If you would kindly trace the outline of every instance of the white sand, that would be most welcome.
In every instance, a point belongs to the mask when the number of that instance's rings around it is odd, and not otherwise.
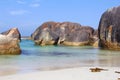
[[[62,70],[46,71],[34,72],[30,73],[18,74],[15,75],[5,76],[0,77],[0,80],[118,80],[118,79],[120,76],[120,74],[115,73],[115,71],[120,71],[120,68],[116,67],[106,68],[104,69],[108,69],[108,71],[94,72],[90,72],[89,68],[90,69],[91,68],[85,67],[81,67],[79,68],[63,69]]]

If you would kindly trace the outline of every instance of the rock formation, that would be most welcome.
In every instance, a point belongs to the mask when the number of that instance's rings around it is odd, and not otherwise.
[[[6,35],[13,38],[17,38],[17,39],[21,40],[21,35],[18,29],[19,28],[13,28],[9,30],[1,33],[1,34]]]
[[[19,47],[20,38],[20,34],[17,28],[12,28],[14,29],[10,29],[9,31],[4,32],[1,34],[0,35],[0,54],[7,55],[16,54],[20,54],[21,52],[20,45]]]
[[[35,42],[36,44],[41,45],[68,45],[73,46],[88,45],[92,45],[94,43],[93,32],[94,34],[94,29],[88,26],[82,26],[79,24],[78,23],[66,22],[61,23],[57,22],[45,22],[47,23],[43,23],[40,27],[39,26],[36,30],[31,36],[31,37]]]
[[[118,7],[114,7],[110,9],[109,9],[105,12],[103,14],[100,21],[99,26],[98,33],[100,41],[99,42],[100,47],[110,49],[120,49],[120,6]]]

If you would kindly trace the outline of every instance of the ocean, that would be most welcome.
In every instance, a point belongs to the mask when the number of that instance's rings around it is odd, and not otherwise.
[[[52,70],[67,68],[78,67],[120,67],[120,60],[119,62],[120,56],[120,51],[104,50],[99,48],[95,48],[91,46],[81,46],[77,47],[69,46],[41,46],[35,45],[33,41],[31,40],[27,40],[23,39],[20,44],[20,46],[22,50],[22,54],[20,55],[0,55],[0,76],[3,75],[17,74],[22,73],[37,71]]]

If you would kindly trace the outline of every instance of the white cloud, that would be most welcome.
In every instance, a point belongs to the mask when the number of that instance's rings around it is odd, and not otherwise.
[[[17,4],[25,4],[26,2],[19,0],[15,2],[19,3]]]
[[[13,15],[23,15],[29,12],[26,10],[16,10],[14,11],[10,11],[10,14]]]
[[[33,3],[35,4],[31,4],[30,7],[39,7],[41,5],[38,3]]]

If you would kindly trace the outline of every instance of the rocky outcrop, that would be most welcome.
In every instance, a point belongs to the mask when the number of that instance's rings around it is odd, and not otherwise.
[[[19,28],[13,28],[9,30],[1,33],[1,34],[14,38],[18,38],[16,39],[21,40],[21,35],[18,29]]]
[[[94,34],[94,29],[88,26],[82,26],[79,24],[78,23],[66,22],[61,23],[57,22],[45,22],[47,23],[43,23],[40,27],[39,26],[36,30],[31,36],[31,37],[35,42],[36,44],[41,45],[69,45],[73,46],[88,45],[92,45],[94,43],[93,32]]]
[[[99,44],[102,48],[113,49],[120,49],[120,33],[119,35],[120,31],[120,6],[118,7],[114,7],[110,9],[109,9],[105,12],[103,14],[100,21],[99,26],[98,32],[99,38],[100,39]]]
[[[20,45],[19,47],[20,37],[20,32],[18,35],[18,31],[19,32],[17,28],[14,28],[10,30],[1,34],[0,35],[0,54],[6,55],[10,55],[13,54],[11,55],[16,54],[20,54],[21,52]]]

